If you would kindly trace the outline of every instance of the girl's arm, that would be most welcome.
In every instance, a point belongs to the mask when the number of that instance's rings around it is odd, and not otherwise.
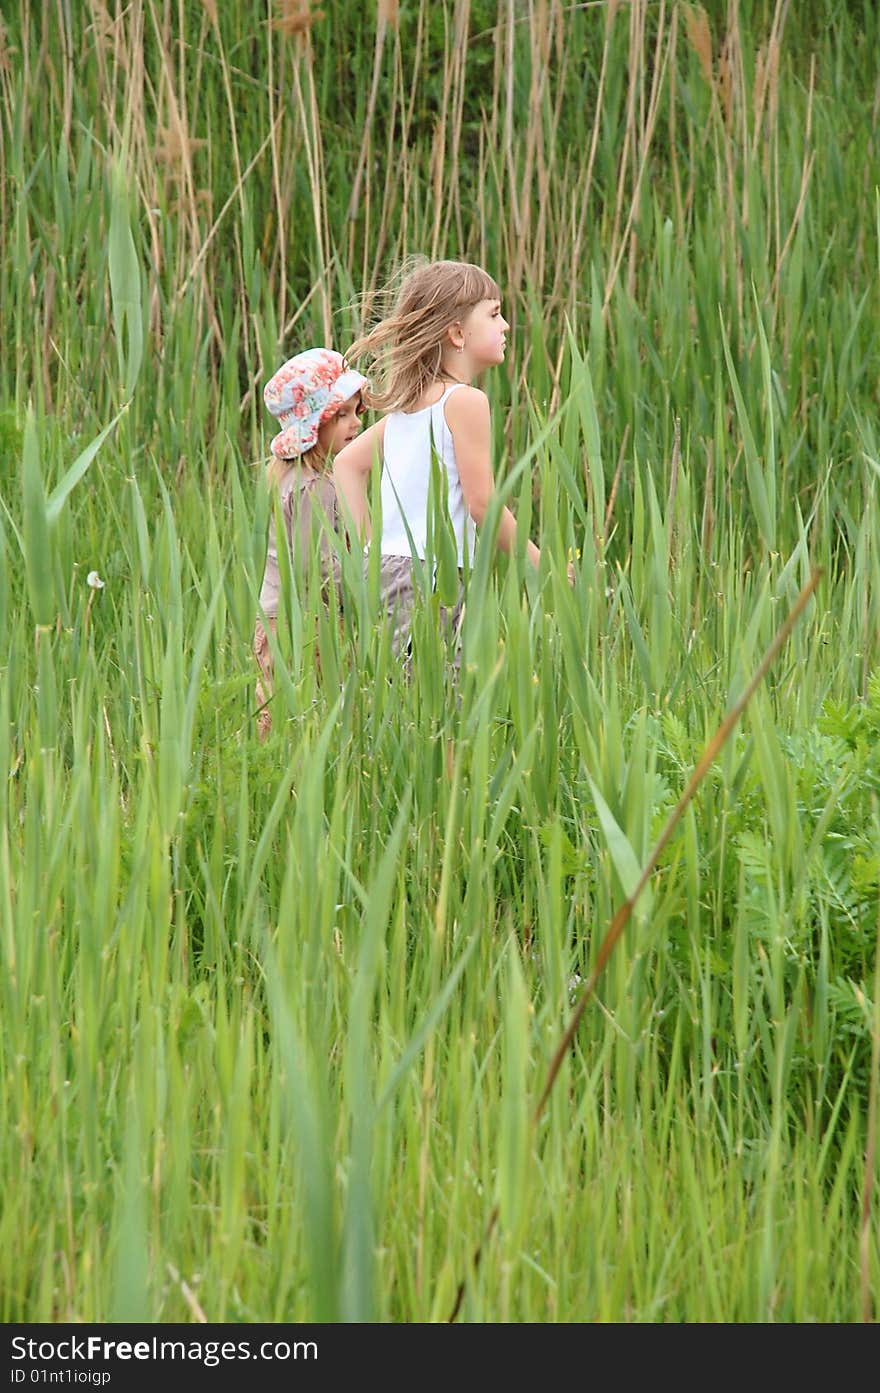
[[[483,522],[495,487],[490,448],[491,438],[489,401],[480,389],[469,386],[453,393],[445,405],[446,417],[452,434],[459,475],[465,500],[472,518],[478,526]],[[515,516],[506,506],[501,514],[496,543],[502,551],[510,552],[515,545],[517,526]],[[540,550],[530,538],[526,548],[527,557],[537,569],[540,558]]]
[[[342,505],[341,512],[347,526],[346,512],[351,515],[357,536],[363,544],[370,538],[370,525],[367,488],[370,471],[382,458],[382,453],[385,423],[384,419],[371,426],[334,457],[332,473],[338,497]]]

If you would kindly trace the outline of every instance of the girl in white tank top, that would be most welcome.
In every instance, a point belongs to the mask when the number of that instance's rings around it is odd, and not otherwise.
[[[367,406],[388,413],[334,458],[334,478],[341,509],[365,544],[369,540],[368,479],[373,467],[381,467],[382,530],[380,539],[382,589],[395,652],[409,651],[414,558],[425,559],[430,513],[431,439],[445,477],[449,517],[454,534],[459,568],[471,557],[474,531],[484,520],[495,485],[491,461],[491,429],[489,403],[484,393],[470,384],[479,373],[503,362],[509,326],[502,316],[498,284],[481,268],[462,262],[442,261],[420,265],[403,279],[393,313],[353,346],[348,355],[350,362],[364,354],[387,356],[379,385],[366,392]],[[495,540],[500,549],[510,551],[516,544],[516,521],[509,507],[502,510]],[[460,592],[458,601],[440,615],[454,630],[456,645],[463,598]],[[540,552],[530,539],[526,547],[528,558],[537,568]]]

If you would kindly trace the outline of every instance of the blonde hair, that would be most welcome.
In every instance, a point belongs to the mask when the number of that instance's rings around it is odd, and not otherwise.
[[[452,260],[429,261],[424,258],[411,258],[403,267],[382,298],[390,310],[370,332],[358,339],[345,356],[350,363],[367,353],[372,360],[370,374],[372,384],[366,396],[368,406],[377,411],[406,410],[416,406],[426,390],[439,376],[443,346],[448,327],[484,299],[501,300],[498,284],[480,266]]]
[[[283,458],[272,454],[266,466],[267,483],[270,488],[281,483],[291,468],[297,465],[303,465],[317,472],[321,470],[326,461],[326,457],[321,450],[317,444],[297,457]]]

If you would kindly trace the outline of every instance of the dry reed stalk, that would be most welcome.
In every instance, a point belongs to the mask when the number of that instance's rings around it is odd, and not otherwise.
[[[572,264],[578,264],[581,255],[592,184],[592,175],[597,150],[606,77],[612,28],[619,0],[609,0],[606,11],[605,29],[596,104],[591,142],[587,165],[582,184],[575,190],[573,198],[579,201],[579,217],[572,249]]]
[[[243,190],[242,167],[229,64],[219,23],[216,0],[202,0],[207,20],[214,32],[219,56],[224,92],[226,99],[233,153],[233,164],[237,187],[239,191],[240,215],[243,223],[246,217],[246,209]],[[237,235],[236,244],[240,285],[239,291],[242,303],[242,326],[245,337],[245,354],[251,356],[250,331],[250,317],[246,314],[245,293],[245,278],[240,239]],[[286,252],[283,222],[280,222],[278,239],[282,265],[281,283],[279,291],[279,300],[281,307],[279,318],[283,320],[283,310],[286,292],[286,277],[284,273],[284,260]],[[270,103],[274,95],[270,78]],[[267,44],[271,47],[271,34]]]
[[[104,111],[112,141],[113,135],[113,114],[115,103],[110,96],[112,89],[107,58],[114,30],[114,23],[111,19],[104,0],[87,0],[89,6],[91,18],[85,29],[86,36],[91,32],[94,39],[92,50],[95,56],[98,73],[98,91],[99,103]]]
[[[769,99],[767,120],[768,130],[768,137],[765,141],[765,147],[763,165],[766,171],[765,176],[767,183],[771,182],[771,164],[773,172],[772,186],[774,190],[774,221],[777,251],[781,244],[781,210],[780,190],[781,186],[779,154],[779,125],[778,118],[780,45],[778,40],[773,40],[768,55],[770,70],[768,76]]]
[[[541,111],[541,139],[537,150],[536,173],[538,185],[538,215],[533,238],[532,282],[540,288],[546,285],[549,234],[548,229],[553,228],[555,219],[558,232],[563,233],[563,206],[556,196],[556,190],[568,188],[571,181],[569,175],[572,150],[566,149],[564,171],[560,177],[558,166],[560,143],[555,136],[562,118],[567,75],[570,61],[570,47],[565,44],[561,0],[550,0],[550,12],[547,16],[542,60],[546,73],[547,100]],[[556,252],[562,259],[569,259],[560,235]],[[550,118],[544,118],[543,108],[546,103]],[[555,257],[550,255],[551,264],[555,264]]]
[[[52,342],[52,321],[57,281],[57,274],[54,266],[50,266],[47,272],[39,311],[43,321],[41,362],[46,406],[47,411],[54,411],[51,373],[49,365],[52,357],[50,350]]]
[[[741,66],[738,19],[738,0],[730,0],[728,8],[728,24],[719,59],[718,69],[722,108],[724,119],[721,133],[728,181],[727,204],[729,211],[727,230],[731,245],[735,250],[735,283],[738,324],[743,325],[745,286],[743,262],[737,246],[736,218],[738,205],[740,219],[744,227],[749,226],[748,181],[743,177],[743,190],[741,199],[737,198],[733,129],[736,121],[737,92],[736,79]],[[738,167],[744,176],[746,167],[741,160]]]
[[[790,0],[777,0],[767,43],[758,49],[753,97],[753,140],[751,157],[756,160],[764,117],[764,108],[767,107],[767,123],[770,130],[774,129],[778,102],[779,60],[782,38]],[[765,162],[764,167],[765,180],[770,175]],[[765,139],[765,158],[768,147]]]
[[[518,245],[524,233],[521,224],[519,206],[512,194],[516,184],[515,160],[513,146],[514,73],[515,35],[515,25],[516,21],[514,0],[507,0],[506,17],[505,107],[503,145],[510,195],[509,205],[512,215],[514,240]]]
[[[622,216],[630,151],[635,125],[634,115],[637,74],[633,70],[638,68],[639,56],[634,40],[634,33],[636,22],[636,11],[631,7],[630,12],[626,113],[623,145],[620,157],[615,203],[615,209],[612,224],[609,259],[613,267],[617,260],[618,235]],[[607,286],[603,307],[603,312],[611,295]]]
[[[102,0],[92,0],[94,50],[98,61],[100,105],[107,132],[110,151],[127,165],[134,189],[139,197],[150,239],[154,274],[149,280],[147,317],[150,337],[154,343],[162,343],[162,308],[159,285],[164,259],[164,250],[154,210],[160,202],[159,167],[155,157],[147,110],[147,96],[151,98],[158,124],[159,101],[150,81],[144,57],[144,0],[137,0],[112,18]],[[121,103],[121,125],[117,114]]]
[[[409,208],[411,196],[412,171],[409,160],[410,134],[418,92],[418,79],[421,65],[426,0],[420,0],[416,23],[416,33],[413,48],[413,66],[410,78],[406,81],[403,70],[403,54],[399,37],[397,8],[388,8],[385,15],[387,26],[394,29],[394,77],[387,146],[385,195],[383,199],[380,229],[380,245],[374,253],[372,271],[367,273],[369,237],[363,237],[363,270],[361,280],[363,292],[358,302],[362,327],[371,315],[373,302],[382,272],[382,253],[388,232],[389,202],[387,194],[394,176],[401,181],[402,188],[399,206],[399,224],[394,250],[395,260],[402,261],[409,246]],[[348,260],[353,266],[355,257],[354,241],[356,228],[350,200],[348,227]],[[395,120],[399,104],[401,125],[396,154],[392,159],[395,143]],[[408,89],[410,95],[408,105],[403,95]]]
[[[369,152],[386,37],[390,21],[391,7],[382,0],[378,0],[377,25],[371,85],[359,154],[347,214],[347,220],[353,233],[353,225],[356,220],[364,171]],[[397,23],[396,5],[393,10],[394,22]]]
[[[725,129],[730,130],[733,97],[732,92],[732,77],[729,47],[730,39],[730,28],[728,27],[719,52],[717,72],[716,88]]]
[[[736,112],[738,121],[740,152],[740,167],[743,173],[742,183],[743,191],[743,222],[748,226],[750,185],[746,176],[749,164],[748,98],[745,68],[745,57],[739,23],[739,0],[733,0],[732,9],[735,24],[736,42],[734,51],[736,63],[737,94],[737,103]]]
[[[499,143],[484,122],[481,131],[481,151],[480,180],[481,186],[487,184],[490,172],[500,201],[504,203],[504,184],[503,153],[499,149]],[[492,230],[499,239],[501,247],[499,258],[502,268],[509,268],[514,256],[516,210],[514,206],[511,218],[503,218]],[[480,246],[485,249],[487,239],[487,214],[484,200],[480,200]],[[506,317],[510,319],[507,309],[515,312],[515,304],[511,303],[505,309]],[[506,286],[510,283],[505,269],[504,280]],[[485,253],[481,252],[482,264],[485,264]]]
[[[166,182],[177,189],[182,231],[188,226],[190,247],[197,245],[199,238],[199,222],[196,204],[193,153],[205,144],[190,137],[186,113],[186,77],[178,78],[179,92],[175,88],[174,71],[169,51],[171,42],[167,11],[165,26],[160,26],[154,0],[147,0],[156,40],[160,63],[160,80],[156,116],[159,137],[152,150],[153,160],[164,167]],[[132,62],[144,51],[131,44]],[[167,119],[162,113],[167,104]]]
[[[150,240],[154,273],[148,280],[148,318],[149,333],[154,343],[161,344],[163,337],[163,310],[160,287],[164,258],[164,249],[156,212],[160,199],[157,164],[151,157],[145,110],[144,91],[148,81],[142,57],[137,64],[132,64],[132,80],[126,85],[126,104],[122,131],[116,131],[115,148],[123,152],[129,147],[133,153],[133,175]],[[139,17],[139,37],[142,46],[142,13]],[[134,154],[140,151],[140,161]]]
[[[602,545],[598,553],[603,556],[609,539],[612,518],[624,461],[626,444],[628,437],[631,423],[627,421],[623,433],[611,489],[609,495],[603,524]]]
[[[280,260],[279,325],[284,325],[286,316],[287,266],[286,205],[282,190],[280,137],[281,127],[280,117],[276,115],[276,96],[274,72],[275,62],[275,46],[273,40],[273,25],[269,25],[267,36],[267,85],[271,142],[272,185],[277,219],[277,234],[276,243]],[[240,292],[244,299],[244,286]],[[278,350],[282,349],[282,343],[278,343]]]
[[[325,343],[332,343],[332,318],[328,286],[330,241],[327,216],[322,137],[314,84],[312,49],[309,31],[305,30],[301,35],[297,53],[293,55],[294,87],[304,140],[313,210],[318,266],[318,278],[322,327]],[[300,68],[301,58],[304,62],[308,89],[308,108],[303,95]]]
[[[399,36],[396,32],[394,51],[394,97],[395,109],[399,101],[401,117],[401,132],[396,151],[397,175],[400,185],[400,214],[396,237],[393,246],[393,259],[399,263],[403,260],[408,244],[408,212],[412,191],[412,170],[410,160],[409,132],[407,107],[405,98],[406,86],[403,64],[403,53]],[[366,289],[367,303],[371,305],[379,282],[381,267],[377,256],[374,260],[373,273]],[[388,148],[391,152],[394,138],[394,127],[392,122],[389,126]],[[419,57],[416,53],[414,67],[418,69]],[[389,166],[393,159],[389,153]]]
[[[683,201],[684,219],[688,220],[694,202],[698,163],[697,139],[694,124],[688,120],[685,125],[685,130],[687,145],[686,165],[688,182]],[[711,131],[711,122],[709,128],[702,133],[700,143],[705,144]],[[716,162],[716,178],[717,176],[717,160]]]
[[[507,99],[510,76],[508,69],[512,31],[507,25],[508,15],[494,27],[494,59],[492,83],[492,104],[489,117],[484,114],[480,124],[479,175],[479,188],[486,188],[491,176],[501,206],[510,206],[504,187],[504,170],[507,153],[505,142],[507,127]],[[493,229],[501,244],[500,265],[506,267],[513,263],[515,239],[514,226],[518,211],[515,205],[511,209],[511,217],[503,217]],[[487,237],[485,199],[479,198],[479,233],[480,265],[485,266]]]
[[[640,149],[640,157],[625,228],[615,257],[612,253],[612,268],[607,281],[603,303],[603,316],[607,318],[610,301],[626,249],[629,235],[637,213],[642,181],[646,170],[658,114],[662,80],[669,62],[671,46],[668,42],[661,57],[665,4],[662,0],[655,57],[655,71]],[[618,188],[618,210],[624,185],[626,159],[624,155],[621,159],[621,172]],[[634,93],[631,92],[632,100],[629,111],[634,110]],[[628,116],[627,141],[630,135]],[[630,86],[633,90],[634,84],[632,80]]]
[[[2,107],[0,114],[0,264],[8,264],[9,252],[7,246],[7,238],[10,228],[10,214],[7,203],[8,178],[7,173],[6,146],[4,135],[6,129],[12,130],[13,95],[12,74],[16,51],[10,43],[8,30],[1,14],[0,16],[0,100]]]
[[[683,242],[686,234],[683,203],[677,153],[676,122],[677,94],[676,90],[678,18],[679,10],[677,6],[672,10],[670,41],[670,59],[668,132],[671,172],[676,211],[676,219],[678,235]]]
[[[638,177],[639,163],[644,154],[645,118],[645,98],[646,40],[645,36],[647,9],[646,0],[642,0],[641,5],[633,5],[632,20],[636,31],[634,40],[637,57],[636,64],[636,87],[638,102],[638,118],[635,125],[639,136],[634,136],[631,142],[631,150],[633,170],[633,193],[630,206],[629,237],[624,234],[624,240],[630,249],[627,271],[627,289],[630,296],[635,298],[635,278],[638,243],[637,227],[641,204],[641,182]],[[665,14],[665,0],[661,0],[659,32],[661,33]],[[657,70],[656,65],[653,73],[656,78]]]
[[[661,60],[662,44],[666,14],[666,0],[661,0],[657,26],[657,35],[652,65],[651,89],[648,99],[647,116],[644,109],[644,84],[640,82],[640,107],[641,139],[640,156],[643,170],[647,163],[654,125],[658,109],[663,76],[666,69],[674,64],[674,33],[670,34],[665,57]],[[638,234],[634,225],[630,235],[630,261],[628,271],[628,285],[631,296],[635,297],[635,280],[638,244]],[[641,177],[636,182],[636,190],[631,211],[631,223],[638,224],[641,199]],[[644,45],[645,18],[643,11],[640,44]]]
[[[710,127],[714,148],[718,200],[730,210],[730,220],[722,228],[722,252],[731,244],[734,248],[736,263],[740,261],[733,222],[736,205],[736,194],[731,142],[729,135],[732,105],[731,68],[731,48],[735,38],[734,20],[729,7],[728,27],[719,50],[716,74],[711,33],[707,12],[702,5],[684,5],[684,12],[688,38],[710,92],[712,118]],[[694,194],[694,172],[696,161],[695,154],[689,161],[690,171],[689,187],[685,200],[685,213],[692,207]],[[737,299],[740,323],[742,312],[742,285],[740,276]],[[693,153],[693,132],[689,126],[688,136]],[[726,265],[726,257],[722,256],[722,265]]]
[[[185,55],[183,44],[183,19],[178,11],[178,73],[176,90],[173,64],[170,55],[171,41],[170,12],[167,6],[161,26],[154,1],[147,1],[160,59],[159,87],[156,103],[156,122],[159,138],[150,151],[142,99],[139,104],[140,128],[132,139],[139,137],[145,168],[164,164],[166,189],[169,185],[177,190],[178,207],[181,214],[179,221],[178,266],[190,264],[201,239],[201,232],[192,155],[206,143],[190,135],[187,113]],[[203,268],[197,289],[194,311],[197,318],[205,314],[221,352],[224,341],[210,283]],[[142,82],[128,83],[127,92],[141,93],[147,77],[143,70],[143,43],[131,46],[130,67],[142,75]],[[134,106],[127,103],[122,139],[130,128],[134,129]],[[166,121],[162,112],[166,104],[168,113]],[[186,279],[188,283],[192,278],[191,272]]]
[[[816,155],[815,149],[809,151],[808,157],[802,167],[801,181],[797,205],[784,243],[780,252],[768,296],[776,296],[782,268],[802,216]],[[804,138],[805,152],[810,146],[815,76],[815,55],[811,59],[805,134]]]
[[[683,7],[688,38],[697,56],[703,75],[710,89],[714,94],[715,88],[712,41],[708,17],[702,5],[685,4]]]
[[[323,334],[326,342],[332,342],[332,317],[327,283],[329,274],[330,244],[326,200],[322,135],[314,83],[313,58],[311,31],[316,21],[324,18],[323,12],[316,7],[316,0],[278,0],[277,13],[271,25],[283,36],[293,41],[292,63],[294,92],[301,125],[309,177],[319,271],[318,280]],[[304,62],[309,100],[303,96],[301,69]],[[278,192],[279,212],[285,203]]]
[[[62,115],[62,138],[65,144],[69,143],[72,124],[73,93],[76,80],[74,65],[73,40],[70,23],[69,9],[61,0],[57,0],[58,18],[57,28],[61,36],[61,51],[63,90]]]
[[[389,228],[393,206],[392,192],[394,184],[403,178],[405,188],[409,188],[410,178],[407,169],[407,151],[404,143],[398,155],[395,150],[395,118],[399,104],[402,110],[402,70],[399,37],[395,32],[393,75],[390,105],[391,109],[386,138],[384,185],[381,198],[381,215],[373,256],[373,265],[368,287],[369,300],[375,294],[382,268],[382,260],[389,233]],[[398,243],[398,255],[405,248],[406,244],[401,238]],[[406,192],[401,199],[403,205],[406,201]]]
[[[510,275],[511,289],[516,293],[521,289],[530,248],[534,245],[532,210],[534,200],[532,188],[534,166],[538,160],[538,145],[543,129],[541,108],[546,71],[546,46],[548,34],[546,12],[546,0],[537,0],[537,13],[530,5],[529,22],[530,28],[531,68],[525,155],[518,199],[518,223],[524,234],[517,238],[515,259]],[[535,283],[535,269],[533,259],[530,263],[531,279]]]
[[[500,25],[496,25],[491,31],[493,38],[493,69],[491,102],[489,106],[488,115],[484,114],[484,124],[488,123],[488,127],[493,144],[497,146],[499,142],[498,132],[499,128],[499,115],[501,107],[501,96],[502,78],[504,71],[503,52],[502,45],[499,41],[499,33]]]
[[[432,260],[437,258],[439,253],[443,180],[446,152],[446,130],[450,88],[451,84],[448,23],[448,15],[444,8],[444,35],[443,68],[440,109],[435,121],[429,168],[433,205],[433,226],[431,234],[429,255]]]
[[[462,257],[465,253],[466,243],[462,215],[460,192],[460,150],[467,77],[468,38],[470,23],[470,0],[456,0],[454,16],[454,76],[452,112],[451,176],[449,197],[446,201],[447,208],[444,231],[444,244],[448,244],[451,223],[454,215],[457,235],[457,246]]]
[[[308,36],[312,27],[316,20],[323,18],[322,12],[316,9],[315,0],[278,0],[276,17],[271,21],[272,26],[286,38],[304,39]]]
[[[402,144],[406,145],[408,141],[408,134],[412,125],[418,90],[418,80],[421,62],[426,6],[429,0],[420,0],[416,24],[413,67],[409,88],[410,92],[410,98],[404,122]]]
[[[208,1322],[208,1318],[192,1289],[172,1263],[166,1261],[166,1269],[173,1282],[179,1286],[182,1295],[187,1306],[197,1323],[204,1324]]]

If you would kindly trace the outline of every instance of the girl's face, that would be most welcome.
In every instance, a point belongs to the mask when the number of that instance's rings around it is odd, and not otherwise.
[[[475,371],[503,363],[509,324],[502,316],[500,301],[485,299],[477,303],[461,321],[461,330],[464,341],[464,353],[469,355]]]
[[[337,454],[359,434],[361,429],[360,417],[363,410],[361,394],[357,393],[340,407],[334,416],[319,427],[318,434],[318,447],[324,459],[328,459]]]

